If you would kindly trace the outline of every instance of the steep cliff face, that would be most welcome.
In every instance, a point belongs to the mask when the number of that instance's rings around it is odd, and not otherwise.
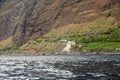
[[[24,35],[25,33],[25,29],[27,25],[26,22],[27,18],[29,18],[31,14],[33,9],[32,9],[35,5],[36,3],[32,0],[26,1],[28,0],[5,0],[7,1],[2,0],[1,3],[2,4],[0,8],[0,35],[1,33],[0,38],[0,40],[8,38],[8,37],[16,35],[17,36],[22,35],[24,37],[23,33]]]
[[[106,18],[111,16],[115,18],[118,22],[119,24],[120,20],[120,0],[0,0],[0,5],[1,3],[0,10],[0,40],[5,39],[6,39],[9,37],[13,36],[13,42],[18,45],[20,45],[30,39],[34,39],[39,37],[42,35],[47,33],[53,29],[56,28],[73,23],[78,24],[86,22],[88,22],[96,20],[96,19],[104,16]]]

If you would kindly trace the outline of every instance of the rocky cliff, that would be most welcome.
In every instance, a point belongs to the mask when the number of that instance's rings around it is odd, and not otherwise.
[[[111,17],[115,18],[118,23],[120,23],[120,0],[0,0],[0,40],[3,40],[8,38],[12,36],[12,41],[18,46],[22,44],[31,39],[35,39],[45,34],[54,29],[65,25],[72,24],[80,24],[86,22],[90,22],[95,20],[101,17],[103,17],[107,18],[111,16]],[[115,22],[111,23],[114,24],[114,23]]]

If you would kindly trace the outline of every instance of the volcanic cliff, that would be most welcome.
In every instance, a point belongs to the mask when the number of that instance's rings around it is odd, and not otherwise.
[[[0,40],[5,40],[11,37],[13,43],[18,46],[23,44],[27,41],[29,40],[38,38],[54,29],[55,29],[59,27],[71,24],[79,24],[94,21],[97,19],[102,17],[107,18],[111,17],[115,19],[119,25],[120,21],[120,0],[0,0]],[[110,24],[116,24],[114,21]]]

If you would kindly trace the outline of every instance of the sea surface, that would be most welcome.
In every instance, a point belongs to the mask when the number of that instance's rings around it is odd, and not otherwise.
[[[119,54],[113,55],[114,54],[105,55],[107,54],[99,55],[92,55],[88,54],[90,55],[65,55],[67,56],[62,55],[42,56],[0,56],[0,80],[120,80],[120,56]]]

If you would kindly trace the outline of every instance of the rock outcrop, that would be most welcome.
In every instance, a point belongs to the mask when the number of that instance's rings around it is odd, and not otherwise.
[[[41,36],[42,35],[47,33],[53,29],[56,28],[66,25],[74,23],[76,24],[80,24],[80,23],[92,21],[103,16],[107,18],[107,17],[111,16],[115,18],[119,23],[120,21],[120,0],[0,0],[0,40],[6,39],[12,36],[13,36],[13,41],[17,46],[21,45],[27,41],[31,39],[35,39]]]

